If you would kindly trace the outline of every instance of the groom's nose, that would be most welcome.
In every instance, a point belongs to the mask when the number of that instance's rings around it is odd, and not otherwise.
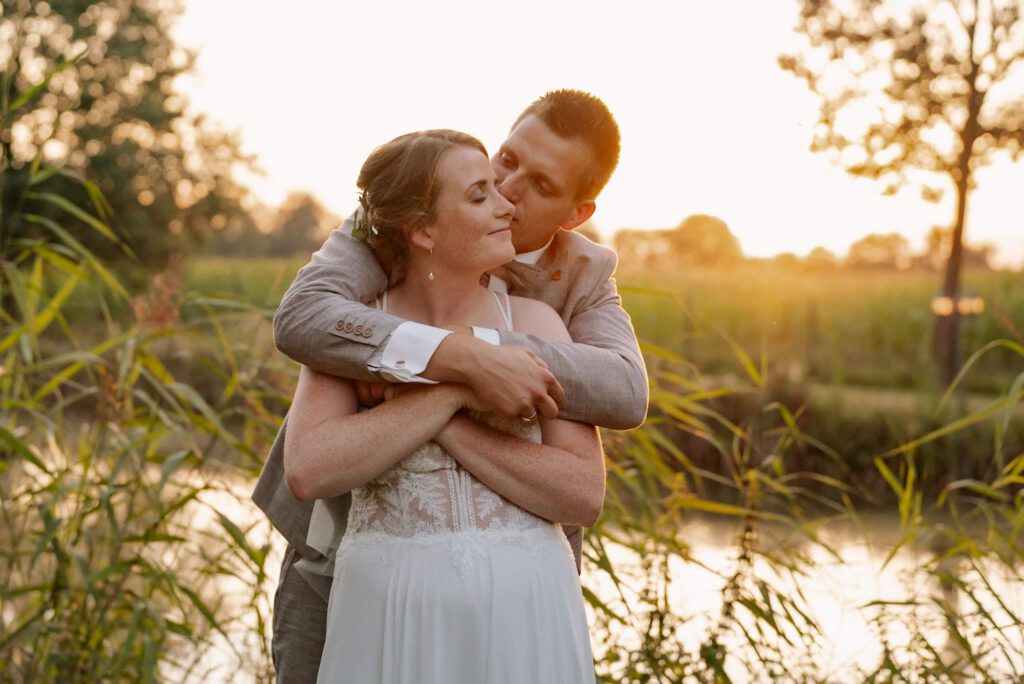
[[[510,202],[515,203],[519,201],[522,185],[521,177],[518,171],[514,171],[506,176],[500,183],[498,187],[500,193]]]

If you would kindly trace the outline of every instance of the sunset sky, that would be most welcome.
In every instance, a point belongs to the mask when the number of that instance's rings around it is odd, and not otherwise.
[[[749,255],[765,256],[788,251],[804,254],[817,244],[843,255],[851,242],[870,232],[901,232],[917,247],[931,226],[953,223],[953,195],[949,191],[938,205],[923,203],[918,187],[909,187],[894,197],[882,197],[880,185],[848,176],[822,155],[807,151],[819,109],[803,84],[777,66],[776,57],[799,43],[792,31],[796,4],[783,0],[738,2],[534,2],[498,5],[450,0],[432,3],[379,0],[358,3],[294,0],[286,5],[257,0],[187,1],[177,38],[198,51],[198,72],[180,83],[195,108],[242,135],[244,150],[257,155],[265,176],[245,179],[263,201],[274,205],[292,190],[309,190],[334,212],[345,216],[355,204],[355,178],[363,160],[375,146],[409,130],[447,126],[475,134],[492,150],[501,143],[513,118],[545,90],[566,87],[585,89],[603,98],[620,122],[623,149],[619,169],[599,200],[594,222],[606,237],[619,228],[670,228],[692,213],[706,213],[725,219]],[[980,173],[968,214],[967,241],[997,244],[997,264],[1024,266],[1024,163],[1002,159]]]

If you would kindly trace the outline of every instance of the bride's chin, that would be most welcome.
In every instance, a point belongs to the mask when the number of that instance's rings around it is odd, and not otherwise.
[[[515,250],[510,246],[508,250],[495,251],[487,256],[490,257],[482,261],[481,264],[489,264],[484,266],[483,270],[487,272],[504,265],[513,260],[515,256]]]

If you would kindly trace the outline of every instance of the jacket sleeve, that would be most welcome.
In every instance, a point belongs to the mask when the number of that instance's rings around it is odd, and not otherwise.
[[[296,361],[322,372],[358,380],[379,380],[368,368],[371,358],[403,320],[362,303],[373,299],[388,287],[386,275],[368,246],[351,236],[352,217],[332,232],[322,247],[312,255],[310,262],[299,271],[283,298],[273,320],[275,343],[281,352]]]
[[[574,308],[567,326],[574,343],[548,342],[537,337],[513,332],[501,332],[502,343],[527,347],[542,357],[563,387],[566,394],[560,417],[619,430],[631,429],[641,425],[646,417],[649,394],[647,372],[629,316],[623,308],[613,277],[617,259],[612,251],[606,250],[604,260],[587,263],[586,268],[602,268],[602,277],[593,292]]]

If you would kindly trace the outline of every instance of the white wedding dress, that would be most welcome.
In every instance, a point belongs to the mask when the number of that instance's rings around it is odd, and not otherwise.
[[[465,470],[435,442],[427,443],[367,484],[353,491],[346,529],[336,551],[324,649],[317,682],[392,683],[413,684],[594,683],[594,670],[582,595],[572,552],[559,526],[531,514],[495,493]],[[540,427],[478,414],[477,419],[494,428],[533,441],[540,441]],[[330,515],[318,501],[310,531],[310,543],[331,546]],[[503,295],[494,294],[507,326],[511,329],[508,299]]]

